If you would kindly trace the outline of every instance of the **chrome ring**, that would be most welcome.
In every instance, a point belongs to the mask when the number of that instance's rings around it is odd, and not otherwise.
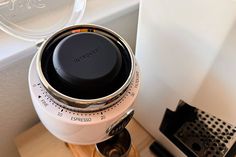
[[[134,55],[131,48],[129,46],[127,42],[121,37],[117,34],[111,30],[100,26],[94,25],[77,25],[69,27],[68,27],[61,30],[56,33],[44,42],[40,47],[37,53],[36,62],[36,67],[39,78],[43,85],[46,89],[54,98],[60,102],[73,108],[75,107],[79,110],[84,111],[91,110],[90,106],[93,106],[92,110],[100,110],[104,108],[108,107],[112,105],[116,102],[120,100],[131,82],[135,72],[135,62]],[[46,79],[43,73],[41,65],[41,61],[43,53],[45,48],[54,38],[60,34],[69,30],[76,30],[78,29],[90,29],[99,30],[101,34],[104,33],[104,35],[106,34],[110,35],[118,40],[118,42],[122,43],[125,47],[128,50],[131,62],[131,68],[130,73],[127,79],[123,85],[117,90],[111,94],[100,98],[92,99],[80,99],[71,97],[64,94],[52,87]]]

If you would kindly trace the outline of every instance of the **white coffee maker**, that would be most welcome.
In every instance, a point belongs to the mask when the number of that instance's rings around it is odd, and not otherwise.
[[[167,114],[173,112],[171,116],[183,111],[181,106],[192,106],[207,113],[220,119],[234,126],[236,125],[236,101],[235,97],[236,89],[235,77],[236,71],[235,51],[236,33],[236,1],[232,0],[205,0],[201,1],[189,0],[172,1],[150,0],[141,0],[140,4],[136,50],[136,56],[141,68],[141,81],[140,93],[136,101],[136,112],[135,117],[156,139],[160,143],[170,151],[175,156],[189,156],[168,137],[160,130],[161,124],[163,127],[163,120],[168,117]],[[208,120],[206,117],[206,125]]]

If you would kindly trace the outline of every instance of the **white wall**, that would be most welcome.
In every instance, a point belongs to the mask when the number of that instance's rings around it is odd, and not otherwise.
[[[0,157],[11,157],[18,156],[13,140],[16,135],[25,130],[33,125],[38,122],[38,118],[34,110],[30,99],[27,82],[28,68],[34,52],[25,52],[28,54],[32,54],[24,57],[8,66],[5,66],[0,72],[0,134]],[[136,10],[125,15],[121,17],[114,18],[111,22],[109,19],[102,22],[97,21],[96,23],[110,28],[118,33],[127,40],[130,44],[133,49],[135,46],[136,35],[138,14],[138,8]],[[32,51],[31,49],[26,51]]]

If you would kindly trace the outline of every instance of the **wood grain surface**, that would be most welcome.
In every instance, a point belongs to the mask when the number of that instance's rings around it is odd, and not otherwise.
[[[73,145],[69,145],[58,139],[48,132],[44,126],[40,122],[34,126],[16,137],[15,141],[16,145],[21,157],[91,157],[95,148],[94,145],[84,146]],[[131,135],[133,146],[137,153],[131,151],[130,157],[136,157],[138,153],[140,157],[156,157],[149,151],[149,145],[154,141],[153,137],[149,134],[133,119],[128,125],[127,128]]]

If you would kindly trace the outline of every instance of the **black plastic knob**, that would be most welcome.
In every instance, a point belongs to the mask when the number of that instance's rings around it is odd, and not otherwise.
[[[49,41],[43,50],[41,61],[41,66],[43,74],[48,82],[54,89],[63,94],[72,98],[87,99],[95,99],[107,96],[113,93],[122,87],[130,75],[132,66],[129,51],[120,39],[108,32],[99,30],[98,32],[94,31],[90,32],[73,32],[73,30],[67,30],[55,36]]]
[[[80,91],[85,92],[93,91],[93,93],[97,91],[98,93],[101,89],[98,88],[107,88],[112,84],[119,73],[121,69],[122,63],[122,58],[121,53],[119,49],[109,38],[105,37],[93,32],[93,33],[88,32],[86,33],[78,33],[70,35],[65,38],[61,40],[54,50],[52,58],[54,67],[56,72],[63,82],[74,88],[78,88]]]

